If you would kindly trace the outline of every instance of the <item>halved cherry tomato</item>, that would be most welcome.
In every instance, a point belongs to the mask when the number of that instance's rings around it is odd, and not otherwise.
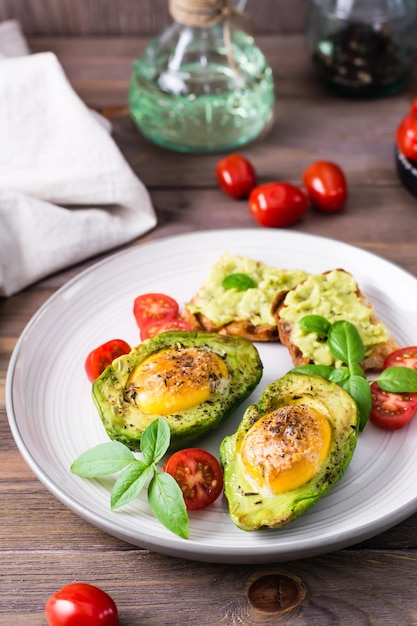
[[[251,213],[258,223],[263,226],[277,228],[286,226],[296,222],[304,215],[308,207],[308,199],[306,194],[299,188],[289,183],[283,182],[271,182],[255,187],[252,191],[249,197],[249,208]]]
[[[167,295],[159,293],[149,293],[138,296],[134,301],[133,312],[139,328],[148,323],[158,321],[173,319],[177,317],[179,310],[179,305],[174,299]]]
[[[340,211],[344,206],[347,199],[347,182],[343,171],[338,165],[332,162],[324,161],[316,161],[308,166],[303,174],[303,183],[312,204],[321,211],[330,213]]]
[[[247,197],[252,189],[256,186],[256,173],[254,167],[246,158],[239,154],[232,154],[218,161],[216,168],[216,176],[219,185],[224,192],[236,199]]]
[[[114,601],[108,594],[99,588],[93,585],[85,583],[73,583],[67,585],[49,597],[46,603],[45,610],[46,618],[49,626],[119,626],[118,610]]]
[[[89,353],[85,362],[85,370],[90,381],[94,381],[112,362],[116,358],[131,351],[131,348],[128,343],[120,339],[113,339],[101,345]]]
[[[412,110],[401,121],[396,132],[396,140],[397,146],[402,154],[408,159],[417,162],[417,110]]]
[[[164,320],[152,322],[152,321],[142,326],[140,333],[140,337],[142,341],[155,336],[162,332],[173,330],[177,330],[190,331],[191,328],[188,322],[179,318],[169,320]]]
[[[386,357],[383,368],[385,369],[392,366],[402,366],[417,369],[417,346],[413,346],[409,347],[401,348],[393,352]]]
[[[198,510],[206,507],[215,501],[221,493],[223,488],[223,472],[220,464],[216,457],[215,457],[207,451],[199,448],[188,448],[175,453],[164,463],[163,470],[173,476],[181,488],[186,506],[187,510]]]
[[[370,416],[370,421],[377,426],[389,430],[396,430],[401,428],[407,424],[413,417],[417,411],[417,393],[397,393],[387,392],[381,389],[376,381],[371,384],[372,406]]]

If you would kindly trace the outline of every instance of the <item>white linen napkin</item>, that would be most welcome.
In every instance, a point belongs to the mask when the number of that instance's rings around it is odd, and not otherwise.
[[[56,56],[52,52],[29,54],[17,22],[0,23],[0,295],[9,296],[48,275],[95,255],[129,242],[156,226],[156,216],[147,190],[131,169],[112,138],[108,128],[81,100],[71,86]]]

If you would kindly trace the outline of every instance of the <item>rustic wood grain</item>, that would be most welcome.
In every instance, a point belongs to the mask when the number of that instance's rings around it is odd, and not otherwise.
[[[65,282],[106,254],[51,276],[11,298],[0,299],[0,626],[38,626],[45,624],[43,609],[48,595],[65,583],[82,579],[102,587],[112,594],[120,608],[121,626],[289,624],[296,626],[368,625],[397,626],[417,624],[417,598],[414,592],[417,581],[417,513],[390,529],[351,548],[315,558],[268,566],[237,566],[196,563],[151,553],[113,538],[76,516],[52,496],[27,467],[15,444],[7,420],[5,404],[5,381],[11,353],[26,324],[44,302]],[[391,260],[417,276],[416,228],[417,224],[417,200],[401,187],[395,171],[393,149],[395,128],[413,96],[417,82],[413,76],[407,92],[391,98],[372,101],[349,101],[323,91],[312,73],[302,34],[279,36],[266,35],[258,40],[272,65],[276,79],[277,103],[275,121],[268,135],[243,150],[254,163],[261,181],[281,178],[300,185],[303,168],[315,158],[335,159],[344,167],[349,183],[349,199],[345,210],[335,216],[324,215],[311,210],[292,230],[343,240]],[[98,19],[95,27],[106,29],[123,3],[117,3],[101,16],[97,14],[99,4],[74,0],[41,3],[0,0],[0,20],[13,11],[26,11],[33,33],[46,35],[29,41],[33,52],[52,50],[57,54],[74,88],[88,105],[103,111],[111,118],[115,140],[135,172],[148,187],[160,221],[156,229],[131,245],[179,233],[221,228],[256,228],[245,201],[233,201],[218,190],[213,172],[219,155],[193,157],[176,155],[150,144],[139,134],[125,110],[131,62],[147,42],[143,37],[50,37],[59,24],[63,34],[74,34],[66,29],[87,28],[88,20]],[[291,590],[284,582],[292,579],[305,590],[305,597],[291,609]],[[158,2],[147,13],[147,20],[140,28],[149,29],[161,18],[157,14],[164,3]],[[126,1],[123,7],[131,17],[138,8]],[[260,16],[271,3],[259,1]],[[279,2],[281,13],[289,16],[290,9]],[[72,18],[64,19],[71,1]]]
[[[131,70],[131,64],[141,53],[149,39],[141,37],[110,37],[94,38],[87,36],[83,38],[83,47],[79,47],[77,38],[68,37],[44,37],[28,38],[30,49],[34,53],[52,50],[57,54],[75,90],[90,106],[103,107],[117,107],[127,105],[127,93]],[[305,49],[305,34],[292,35],[285,35],[278,37],[274,35],[265,35],[257,41],[258,45],[267,58],[274,70],[278,98],[298,94],[306,97],[308,93],[311,99],[324,93],[314,76]]]
[[[118,606],[121,616],[121,626],[207,626],[225,624],[229,626],[247,625],[288,624],[292,626],[333,626],[337,624],[392,626],[411,625],[416,623],[415,600],[411,591],[417,583],[417,552],[409,551],[406,556],[400,551],[385,552],[376,550],[342,551],[326,556],[268,567],[250,566],[220,566],[174,559],[136,549],[129,550],[115,549],[110,553],[97,547],[92,551],[79,551],[74,559],[74,550],[39,550],[36,545],[31,550],[5,552],[3,595],[14,615],[13,623],[22,626],[40,626],[43,622],[43,608],[48,595],[70,580],[85,580],[90,578],[93,561],[95,582],[113,596]],[[258,578],[268,578],[273,583],[281,577],[302,580],[306,591],[305,598],[297,608],[287,613],[258,611],[248,600],[248,591]],[[17,556],[26,575],[23,580],[16,573],[13,561]],[[0,615],[0,626],[11,626],[6,617]],[[22,587],[29,577],[34,585]],[[21,590],[17,597],[16,588]]]
[[[0,0],[0,20],[11,19],[20,20],[25,34],[39,36],[47,35],[56,36],[127,36],[131,35],[154,36],[171,21],[168,9],[168,0],[92,0]],[[305,28],[308,0],[247,0],[246,11],[253,21],[253,26],[255,34],[278,33],[286,33],[291,34],[304,32]]]

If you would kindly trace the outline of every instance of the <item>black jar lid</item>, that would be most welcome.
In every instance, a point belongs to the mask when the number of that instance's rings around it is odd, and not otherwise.
[[[398,176],[400,180],[406,189],[415,197],[417,197],[417,163],[413,162],[406,158],[402,152],[396,147],[396,167]]]

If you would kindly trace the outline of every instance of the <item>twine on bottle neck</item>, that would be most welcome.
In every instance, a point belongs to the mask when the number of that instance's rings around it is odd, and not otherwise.
[[[252,25],[251,20],[246,13],[235,8],[232,4],[231,0],[169,0],[169,10],[172,17],[175,21],[186,26],[200,28],[208,28],[223,23],[224,27],[224,38],[229,62],[233,70],[239,74],[239,70],[233,57],[230,27],[232,21],[239,21],[241,29],[249,31],[248,25]]]

